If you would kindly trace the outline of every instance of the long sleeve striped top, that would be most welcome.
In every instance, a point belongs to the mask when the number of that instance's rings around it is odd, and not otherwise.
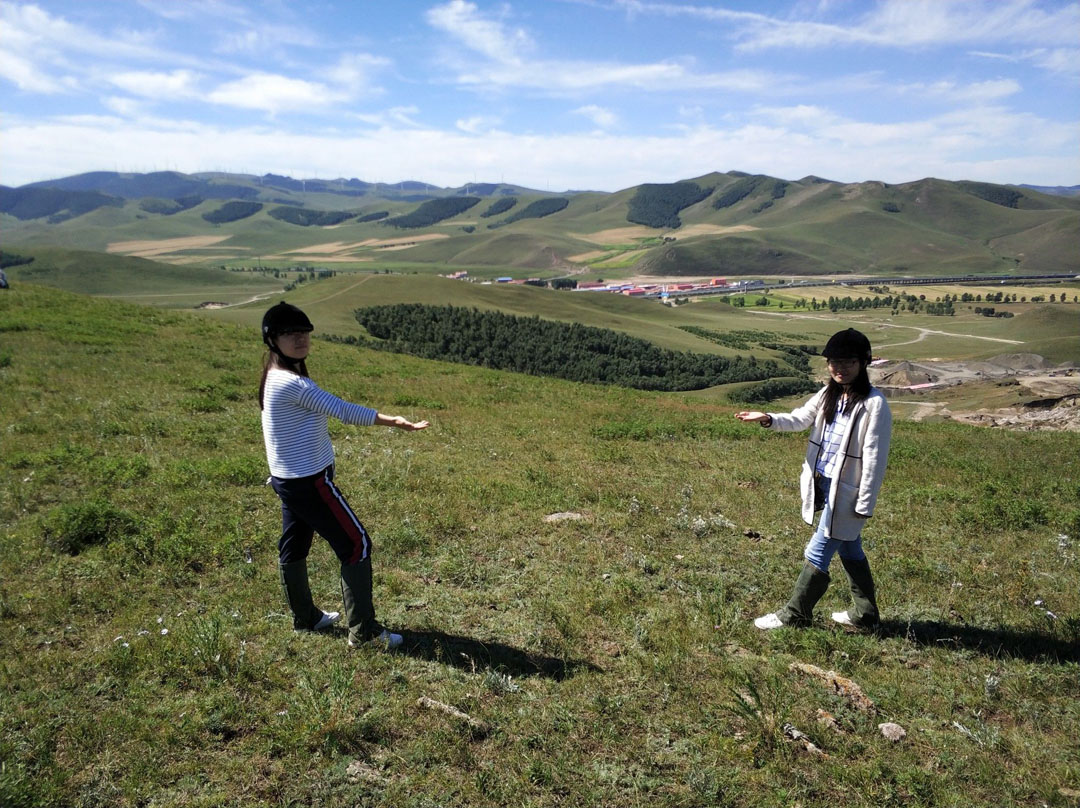
[[[266,377],[262,415],[262,428],[270,472],[275,478],[292,479],[317,474],[334,462],[334,450],[329,436],[328,417],[333,417],[347,424],[374,426],[377,410],[347,402],[323,390],[309,378],[282,369],[271,369]]]

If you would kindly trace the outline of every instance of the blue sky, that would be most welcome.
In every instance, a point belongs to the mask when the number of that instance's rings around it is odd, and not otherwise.
[[[1033,0],[792,0],[788,2],[596,0],[353,0],[255,1],[235,0],[3,0],[0,14],[0,183],[11,186],[93,170],[273,173],[386,182],[414,179],[451,187],[475,181],[503,181],[547,190],[588,189],[614,191],[644,182],[669,182],[717,171],[738,170],[796,179],[812,174],[835,180],[905,182],[928,177],[1052,185],[1080,185],[1080,3]]]

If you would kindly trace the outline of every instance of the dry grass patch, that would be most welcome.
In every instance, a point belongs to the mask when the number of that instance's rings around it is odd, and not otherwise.
[[[145,240],[114,242],[108,244],[106,248],[107,253],[130,255],[147,258],[188,249],[205,247],[223,242],[233,237],[229,234],[220,236],[197,236],[156,240]]]

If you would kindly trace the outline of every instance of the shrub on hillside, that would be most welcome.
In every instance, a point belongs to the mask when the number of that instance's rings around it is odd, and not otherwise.
[[[260,211],[263,207],[262,203],[235,200],[227,202],[216,210],[202,215],[205,220],[213,224],[221,224],[241,220],[251,216]]]
[[[417,228],[429,226],[458,215],[470,209],[482,200],[478,197],[446,197],[429,200],[423,203],[414,211],[406,215],[385,219],[384,224],[400,228]]]
[[[687,207],[703,200],[712,192],[712,188],[703,188],[694,182],[678,182],[667,184],[645,184],[640,186],[628,205],[627,220],[633,223],[642,224],[650,227],[675,229],[682,225],[678,213]]]

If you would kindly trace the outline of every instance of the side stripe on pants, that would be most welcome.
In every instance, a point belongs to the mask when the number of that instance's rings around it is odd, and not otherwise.
[[[368,557],[371,551],[371,540],[362,524],[355,515],[339,490],[334,484],[328,473],[324,473],[316,482],[316,490],[346,535],[353,542],[353,553],[347,564],[354,564]]]

